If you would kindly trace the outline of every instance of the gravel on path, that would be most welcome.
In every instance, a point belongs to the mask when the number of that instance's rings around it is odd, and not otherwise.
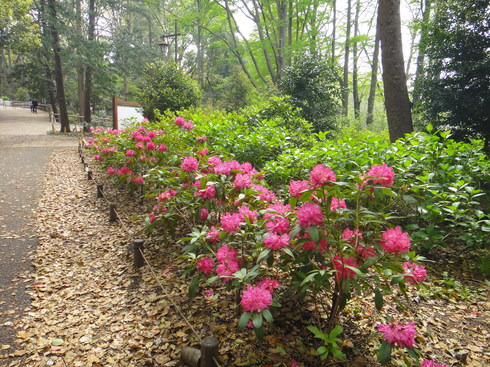
[[[30,279],[26,275],[31,269],[31,263],[30,254],[37,244],[36,233],[36,216],[38,197],[41,190],[44,174],[49,157],[52,151],[61,147],[76,147],[78,143],[76,138],[53,134],[48,136],[48,131],[58,128],[49,121],[49,115],[41,111],[35,114],[26,109],[0,108],[0,270],[0,337],[0,349],[15,343],[16,332],[14,328],[19,318],[30,303],[30,298],[25,292],[26,286]]]

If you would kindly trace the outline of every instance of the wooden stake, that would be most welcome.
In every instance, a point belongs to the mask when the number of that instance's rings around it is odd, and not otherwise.
[[[138,268],[143,266],[144,264],[144,259],[142,254],[144,243],[145,242],[141,239],[135,239],[133,242],[133,249],[134,267]]]
[[[213,337],[207,337],[202,340],[201,349],[201,354],[200,367],[216,367],[214,360],[218,355],[218,342],[217,338]]]
[[[97,198],[102,198],[103,196],[103,186],[102,184],[98,184],[97,187]]]
[[[117,219],[116,209],[116,205],[114,204],[110,204],[110,213],[109,222],[115,222]]]
[[[92,180],[93,178],[92,171],[90,170],[88,170],[87,174],[88,180]]]
[[[189,347],[183,347],[181,353],[181,361],[185,364],[191,367],[200,367],[200,365],[201,351],[197,349]]]

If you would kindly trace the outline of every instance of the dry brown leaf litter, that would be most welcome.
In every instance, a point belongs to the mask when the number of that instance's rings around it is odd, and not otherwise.
[[[200,338],[213,335],[220,340],[220,357],[223,366],[289,366],[293,358],[308,366],[323,365],[314,354],[316,343],[305,328],[314,322],[315,306],[303,311],[286,301],[264,340],[258,342],[251,331],[237,331],[237,311],[232,309],[234,295],[217,290],[212,298],[197,297],[191,300],[187,297],[187,282],[181,277],[184,267],[178,247],[155,239],[147,242],[145,254],[156,270],[158,282],[147,267],[135,271],[128,247],[134,238],[141,237],[142,221],[133,219],[143,213],[145,208],[138,200],[106,183],[104,189],[106,196],[115,203],[122,222],[108,223],[109,204],[103,199],[97,199],[94,181],[89,181],[75,150],[66,149],[53,153],[45,178],[44,188],[38,211],[38,227],[39,245],[33,259],[35,274],[23,276],[32,297],[32,307],[23,318],[16,320],[19,348],[1,345],[0,358],[11,366],[183,366],[179,360],[181,346],[198,346]],[[450,365],[483,366],[490,363],[489,304],[485,294],[480,291],[465,299],[448,299],[421,298],[414,294],[410,298],[410,311],[404,311],[391,304],[382,311],[404,319],[416,321],[418,333],[417,340],[423,356]],[[382,315],[375,312],[372,299],[368,298],[349,305],[343,317],[345,327],[344,350],[356,366],[373,365],[378,340],[374,326],[377,321],[383,322]],[[198,334],[194,334],[177,309],[184,314]],[[104,177],[95,177],[99,184]]]

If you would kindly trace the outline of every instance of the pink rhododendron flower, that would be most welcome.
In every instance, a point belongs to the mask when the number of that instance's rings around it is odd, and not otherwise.
[[[185,122],[184,118],[182,117],[176,117],[175,121],[175,125],[179,126],[183,126]]]
[[[158,147],[158,151],[160,152],[164,152],[168,150],[167,149],[166,145],[162,144],[161,143]]]
[[[193,157],[185,157],[180,167],[183,171],[190,172],[196,171],[198,168],[198,161]]]
[[[296,360],[292,360],[291,363],[290,367],[300,367],[300,366]]]
[[[333,196],[331,203],[330,209],[331,211],[335,211],[340,208],[344,208],[343,209],[347,208],[346,205],[345,200],[341,200],[334,197]]]
[[[206,142],[207,138],[206,136],[200,136],[202,137],[197,137],[196,139],[197,141],[202,143]]]
[[[232,248],[225,244],[218,249],[216,255],[218,262],[222,263],[226,263],[230,261],[238,262],[238,254],[236,250],[237,249]]]
[[[410,274],[413,276],[404,276],[405,281],[412,284],[416,284],[425,281],[426,276],[427,274],[426,269],[424,266],[413,263],[407,262],[403,262],[402,265],[406,274]]]
[[[206,238],[210,243],[219,242],[220,240],[220,233],[221,231],[213,226],[212,226],[209,231],[206,232]]]
[[[156,217],[154,213],[152,212],[150,212],[148,216],[149,218],[150,223],[153,223],[156,219]]]
[[[131,177],[130,181],[137,184],[144,184],[145,181],[143,177],[139,176],[135,176],[137,177]]]
[[[116,174],[120,176],[125,175],[132,175],[133,173],[130,169],[124,166],[122,167],[118,170]]]
[[[291,211],[291,207],[289,204],[285,205],[279,202],[269,206],[266,210],[266,213],[264,214],[265,224],[268,232],[273,232],[277,234],[281,234],[289,232],[290,226],[289,220],[286,218],[287,213]]]
[[[325,167],[324,164],[319,164],[313,168],[310,173],[310,181],[313,187],[317,187],[322,186],[328,183],[336,182],[336,176],[330,167]]]
[[[203,198],[204,199],[210,199],[216,196],[216,190],[214,185],[208,185],[205,190],[200,190],[197,194]]]
[[[209,154],[209,150],[208,149],[205,149],[195,152],[199,155],[207,155]]]
[[[197,268],[204,274],[211,274],[214,268],[214,260],[209,257],[205,257],[198,260],[197,261]]]
[[[238,173],[235,177],[234,184],[234,188],[238,190],[243,189],[251,185],[252,184],[252,180],[250,176],[248,174],[244,174]]]
[[[357,268],[359,264],[355,258],[347,256],[348,257],[341,257],[337,255],[333,257],[333,266],[336,271],[337,269],[336,276],[337,280],[347,279],[351,279],[355,277],[356,272],[350,269],[345,266],[346,265]]]
[[[222,163],[220,158],[216,156],[213,156],[209,157],[207,162],[209,166],[214,167]]]
[[[311,240],[302,244],[302,246],[303,250],[308,251],[316,251],[317,249],[317,243]],[[320,253],[322,253],[326,251],[328,247],[328,243],[326,240],[323,239],[318,242]],[[305,234],[303,238],[310,238],[309,234]]]
[[[232,281],[231,280],[231,276],[235,273],[240,270],[240,268],[238,262],[234,261],[230,261],[221,264],[217,267],[216,271],[219,276],[219,278],[226,282]]]
[[[381,185],[385,187],[390,187],[394,182],[394,175],[393,168],[389,167],[385,164],[380,165],[372,165],[370,169],[362,178],[364,180],[360,187],[363,187],[369,183],[373,184],[377,184]],[[366,177],[375,177],[377,178],[364,179]]]
[[[266,289],[259,287],[254,287],[250,285],[247,285],[247,290],[243,290],[241,303],[244,312],[260,312],[269,307],[272,303],[272,296],[270,292]]]
[[[370,257],[375,257],[377,254],[377,252],[375,248],[371,247],[367,247],[363,245],[359,244],[358,246],[357,244],[356,250],[361,256],[362,258],[366,259]]]
[[[260,200],[268,202],[272,202],[277,199],[276,198],[275,194],[270,190],[262,186],[257,184],[250,185],[254,190],[258,192],[258,196]]]
[[[416,333],[415,326],[414,322],[409,322],[404,326],[395,322],[385,325],[378,324],[377,326],[378,330],[382,333],[382,338],[386,340],[389,344],[394,344],[401,348],[413,348],[415,342],[414,337]]]
[[[143,150],[144,148],[144,143],[142,142],[137,142],[139,143],[135,143],[137,144],[135,145],[138,150]]]
[[[220,222],[223,229],[225,231],[229,233],[233,233],[237,232],[243,219],[243,216],[239,213],[225,213],[222,217]]]
[[[136,154],[134,150],[127,150],[125,154],[128,157],[134,157]]]
[[[182,126],[184,129],[189,131],[194,129],[194,125],[192,121],[186,121]]]
[[[214,290],[212,289],[207,289],[206,291],[205,289],[203,293],[205,297],[210,298],[214,295]]]
[[[400,254],[408,252],[410,248],[410,240],[407,232],[402,232],[400,227],[396,227],[387,230],[381,235],[382,239],[381,243],[384,251],[391,254]]]
[[[363,238],[363,236],[361,232],[357,229],[356,228],[353,232],[351,229],[347,228],[343,231],[343,232],[341,236],[343,239],[347,240],[350,244],[355,245],[359,242],[359,240]]]
[[[304,203],[303,206],[296,210],[297,215],[298,219],[298,224],[302,227],[307,227],[320,224],[323,222],[323,216],[321,208],[317,204],[311,203]]]
[[[262,288],[267,290],[273,295],[275,289],[279,288],[280,286],[280,284],[277,280],[268,278],[264,278],[264,279],[258,282],[257,285],[258,286]]]
[[[156,200],[160,202],[167,200],[168,200],[172,197],[178,194],[176,190],[172,190],[168,189],[160,194],[160,195],[156,197]]]
[[[290,238],[288,234],[278,235],[274,233],[269,233],[268,237],[264,240],[265,246],[266,248],[274,250],[278,250],[280,249],[288,246],[290,241]]]
[[[293,197],[301,197],[302,193],[307,190],[309,189],[309,185],[308,181],[304,180],[298,181],[291,180],[289,186],[289,194]]]
[[[243,205],[239,208],[239,212],[245,219],[245,217],[248,218],[248,219],[251,224],[255,223],[258,217],[258,213],[255,211],[250,210],[250,208],[245,205]]]
[[[94,155],[94,160],[98,161],[102,161],[101,157],[99,156],[101,155],[96,155],[98,154]]]
[[[200,215],[200,219],[201,221],[205,221],[208,217],[209,216],[209,212],[206,208],[202,208],[201,211]]]
[[[153,131],[148,131],[147,136],[151,139],[155,138],[157,135],[157,133],[156,132],[152,130]]]
[[[146,147],[147,147],[148,150],[155,150],[156,146],[155,143],[151,142],[148,142]]]
[[[114,167],[108,167],[107,170],[107,174],[112,175],[116,173],[116,171]]]
[[[435,364],[435,362],[430,360],[425,360],[421,363],[420,367],[448,367],[447,364]]]
[[[148,118],[144,117],[141,122],[144,123],[148,123],[149,122]]]

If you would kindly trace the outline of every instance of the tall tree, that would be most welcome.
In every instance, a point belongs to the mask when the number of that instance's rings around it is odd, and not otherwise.
[[[370,87],[368,99],[367,114],[366,121],[366,125],[370,125],[373,121],[373,117],[375,100],[377,84],[378,69],[379,55],[380,31],[380,27],[378,17],[376,17],[376,30],[374,42],[374,48],[371,69]]]
[[[51,33],[53,48],[53,53],[55,65],[55,76],[58,102],[60,111],[60,115],[61,131],[66,133],[71,131],[68,116],[67,106],[66,102],[64,84],[63,71],[61,59],[61,48],[58,30],[58,25],[57,6],[55,0],[47,0],[48,12],[48,19],[47,23]]]
[[[358,61],[359,57],[358,48],[359,26],[359,16],[361,5],[361,0],[356,0],[356,7],[354,23],[354,38],[352,48],[353,63],[352,82],[353,100],[354,114],[356,119],[359,120],[360,116],[360,110],[361,102],[359,94],[358,75]]]
[[[350,42],[351,20],[351,16],[352,0],[347,0],[347,10],[346,33],[346,37],[344,45],[344,64],[343,68],[342,91],[342,111],[344,116],[348,116],[349,98],[349,70]]]
[[[84,112],[85,130],[89,130],[87,124],[91,124],[91,116],[92,82],[92,65],[88,64],[85,68],[85,94],[84,99],[85,105]],[[89,10],[88,17],[89,15],[88,34],[88,38],[89,48],[90,50],[95,38],[95,20],[96,16],[95,11],[95,0],[89,0]]]
[[[411,111],[412,102],[409,100],[404,63],[402,41],[400,11],[400,0],[379,0],[379,18],[381,49],[385,103],[390,139],[393,142],[407,134],[413,131],[413,127]]]

